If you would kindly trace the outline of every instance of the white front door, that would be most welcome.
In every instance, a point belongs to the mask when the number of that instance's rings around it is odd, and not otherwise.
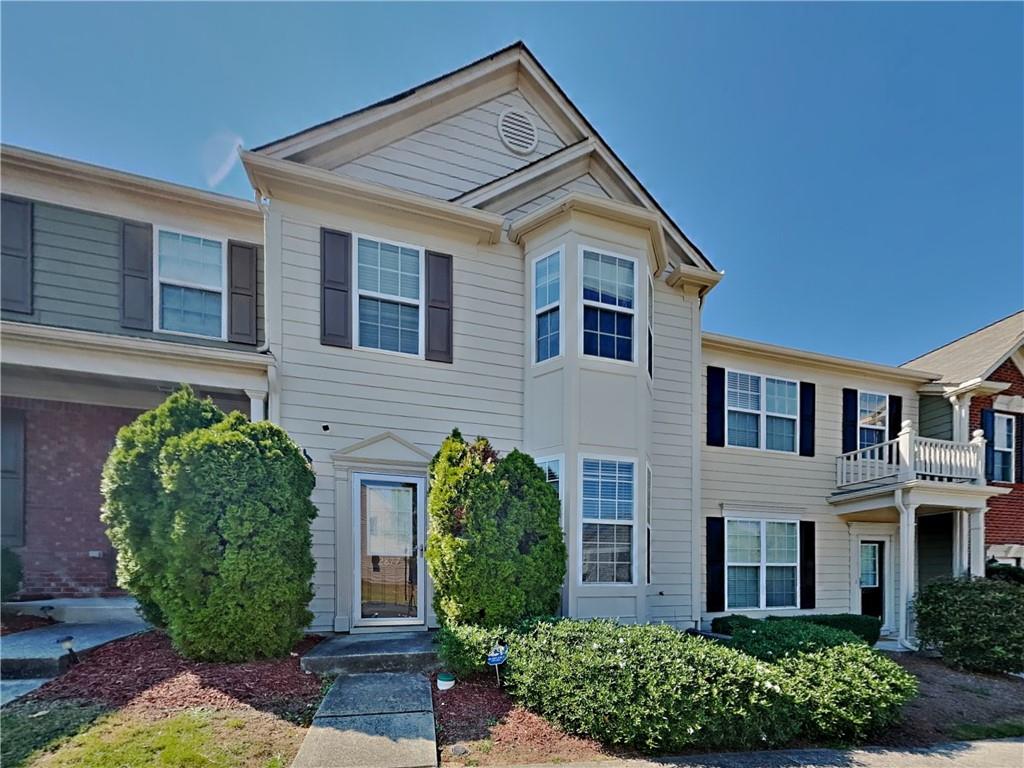
[[[354,595],[354,626],[424,624],[424,582],[425,482],[424,477],[361,473],[353,475],[353,511],[355,552]]]

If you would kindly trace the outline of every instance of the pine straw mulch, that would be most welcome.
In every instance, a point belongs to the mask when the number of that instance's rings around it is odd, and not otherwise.
[[[167,635],[159,631],[151,631],[106,644],[89,653],[75,666],[29,695],[29,700],[44,701],[75,699],[119,708],[128,707],[167,711],[203,707],[226,710],[247,707],[273,712],[301,720],[311,716],[321,697],[321,680],[315,675],[305,673],[300,667],[299,657],[323,639],[318,636],[305,636],[295,647],[289,657],[242,663],[217,663],[195,662],[182,658],[172,647]]]
[[[3,636],[50,625],[56,623],[53,619],[46,617],[8,612],[3,612],[0,616],[0,636]]]
[[[495,681],[484,678],[459,682],[448,691],[437,691],[436,677],[431,680],[438,744],[442,763],[459,763],[464,761],[476,765],[490,765],[518,763],[568,762],[609,758],[611,754],[597,742],[568,735],[541,717],[518,706],[507,692],[498,688]],[[469,753],[461,757],[452,756],[450,747],[460,743],[469,749]]]

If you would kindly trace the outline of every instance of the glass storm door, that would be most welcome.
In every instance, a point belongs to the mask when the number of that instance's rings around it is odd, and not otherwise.
[[[884,584],[883,551],[884,543],[880,541],[861,541],[860,546],[860,573],[861,611],[863,615],[873,616],[884,620]]]
[[[354,478],[354,499],[356,544],[355,619],[357,624],[422,624],[423,575],[424,483],[423,478],[383,475],[357,474]]]

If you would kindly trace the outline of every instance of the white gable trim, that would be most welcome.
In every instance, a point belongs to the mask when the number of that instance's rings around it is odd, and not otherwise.
[[[345,448],[338,450],[331,454],[332,461],[336,467],[356,465],[391,466],[426,466],[433,457],[417,446],[390,431],[386,431],[374,436],[357,442]]]

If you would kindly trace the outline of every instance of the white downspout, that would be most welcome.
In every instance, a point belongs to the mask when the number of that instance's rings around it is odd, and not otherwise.
[[[263,216],[263,246],[262,251],[264,283],[263,290],[264,318],[264,342],[256,348],[256,353],[268,353],[270,349],[270,324],[268,320],[268,262],[267,223],[269,211],[262,194],[257,191],[256,196],[256,203]]]
[[[909,492],[904,489],[896,491],[894,495],[895,504],[900,514],[900,552],[901,556],[900,569],[901,576],[900,591],[900,598],[897,602],[899,611],[897,622],[899,636],[897,641],[904,647],[916,651],[917,647],[909,641],[909,606],[911,589],[915,580],[913,549],[916,545],[914,533],[916,509],[916,505],[907,506],[904,500],[904,494]]]

